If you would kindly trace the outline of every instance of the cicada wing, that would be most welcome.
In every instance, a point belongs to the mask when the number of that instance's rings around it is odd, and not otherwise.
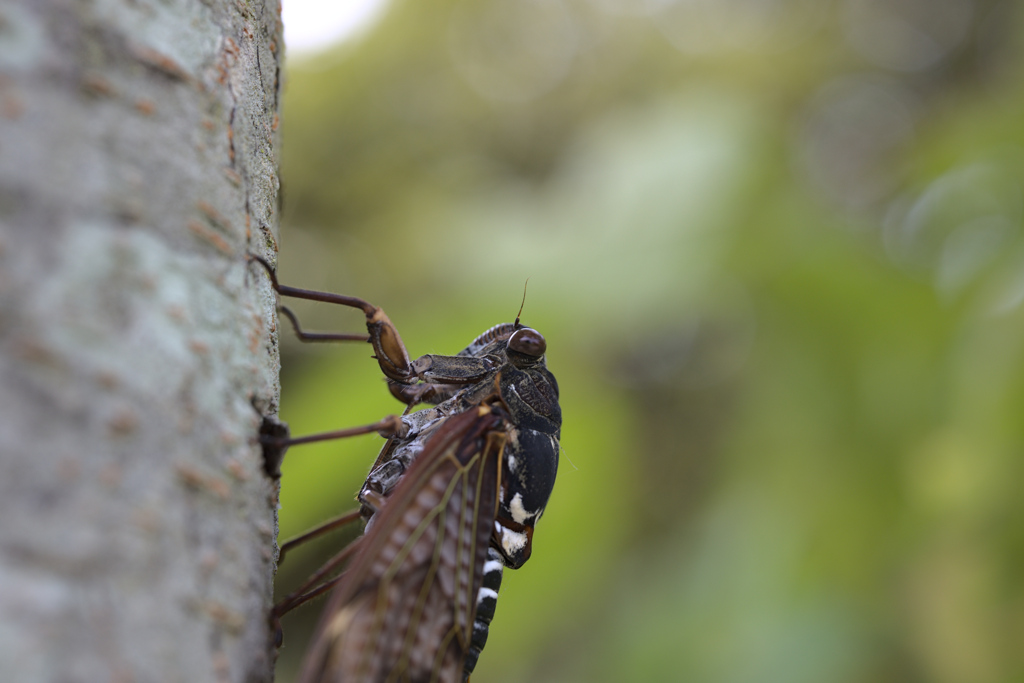
[[[505,435],[504,420],[485,406],[452,417],[432,434],[421,453],[371,520],[359,551],[333,593],[299,678],[302,683],[450,682],[462,681],[464,661],[471,642],[476,604],[497,509]]]

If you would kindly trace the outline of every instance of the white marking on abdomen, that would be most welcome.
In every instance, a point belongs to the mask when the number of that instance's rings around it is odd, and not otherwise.
[[[526,520],[532,513],[525,510],[522,501],[522,496],[520,493],[516,493],[509,505],[509,509],[515,522],[520,524],[524,524]]]
[[[514,556],[526,546],[528,541],[527,534],[522,532],[516,532],[500,526],[501,545],[509,556]]]

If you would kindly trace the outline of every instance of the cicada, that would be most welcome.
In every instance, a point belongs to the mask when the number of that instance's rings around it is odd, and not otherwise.
[[[557,472],[561,418],[558,385],[545,363],[546,341],[540,333],[515,321],[491,327],[454,356],[427,355],[411,361],[397,330],[381,309],[360,299],[278,285],[271,268],[263,261],[278,294],[360,308],[365,313],[368,336],[305,333],[290,310],[282,308],[303,341],[369,340],[393,395],[408,405],[405,413],[367,426],[293,439],[270,439],[271,445],[284,446],[375,431],[389,437],[357,496],[366,525],[364,534],[316,574],[304,588],[323,580],[342,561],[349,560],[343,574],[310,591],[293,594],[274,609],[277,616],[333,584],[333,592],[301,669],[300,682],[467,681],[485,644],[504,567],[519,568],[531,557],[533,529],[546,508]],[[431,406],[412,412],[411,408],[423,402]]]

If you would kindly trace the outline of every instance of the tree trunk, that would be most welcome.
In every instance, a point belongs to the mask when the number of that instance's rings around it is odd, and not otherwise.
[[[0,5],[0,519],[0,671],[4,680],[25,682],[267,681],[272,678],[273,653],[267,624],[275,557],[277,483],[265,475],[257,436],[261,414],[275,414],[279,393],[275,300],[262,269],[247,265],[246,252],[276,261],[278,173],[277,118],[281,29],[279,0],[17,0]]]

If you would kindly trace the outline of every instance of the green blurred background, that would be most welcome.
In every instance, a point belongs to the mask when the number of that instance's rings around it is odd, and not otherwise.
[[[559,478],[526,567],[506,573],[491,634],[473,681],[956,682],[1024,681],[1024,123],[1024,13],[1015,1],[973,0],[393,0],[373,27],[327,51],[288,59],[283,110],[284,219],[279,270],[286,284],[358,295],[386,308],[413,355],[455,352],[489,326],[514,319],[528,277],[524,320],[547,336],[549,366],[560,381],[564,423]],[[304,346],[285,338],[283,415],[295,435],[362,424],[398,410],[365,346]],[[370,436],[291,450],[282,479],[282,539],[353,506],[353,497],[383,440]],[[322,601],[287,617],[278,680],[290,681]],[[294,306],[309,329],[360,331],[360,313],[300,302]],[[285,591],[344,541],[343,533],[292,555],[278,576]]]

